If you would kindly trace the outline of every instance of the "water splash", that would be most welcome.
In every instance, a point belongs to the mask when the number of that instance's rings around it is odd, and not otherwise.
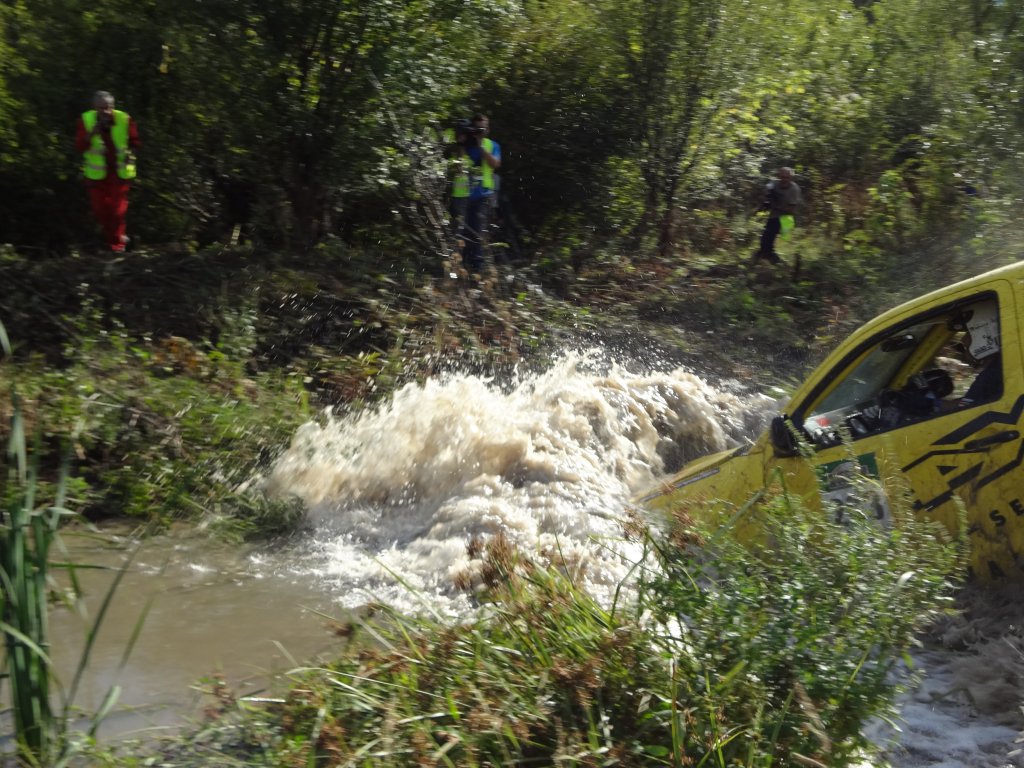
[[[720,391],[683,368],[667,373],[633,374],[613,364],[597,371],[597,354],[569,354],[542,374],[526,377],[509,389],[472,375],[456,375],[405,386],[384,404],[360,414],[304,424],[268,478],[268,491],[302,497],[317,528],[316,572],[339,585],[346,606],[376,598],[410,608],[416,600],[409,587],[444,612],[464,610],[470,599],[453,585],[473,581],[481,564],[467,552],[470,541],[502,534],[528,556],[571,567],[598,596],[615,588],[637,556],[621,539],[621,524],[631,496],[688,459],[736,445],[760,431],[773,400],[765,396]]]

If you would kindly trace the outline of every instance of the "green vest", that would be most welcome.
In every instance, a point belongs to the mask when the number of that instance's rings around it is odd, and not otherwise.
[[[125,111],[113,110],[114,121],[111,130],[111,136],[116,152],[117,173],[120,178],[125,180],[135,178],[136,170],[134,160],[129,151],[129,127],[130,117]],[[83,172],[87,180],[100,180],[107,177],[106,147],[101,136],[93,135],[89,146],[83,154]],[[91,132],[97,121],[97,110],[90,110],[82,114],[82,122],[87,134]]]
[[[479,167],[475,166],[467,156],[460,155],[451,159],[449,167],[452,175],[452,198],[468,198],[476,180],[481,187],[493,191],[495,187],[494,174],[493,169],[482,159]],[[488,138],[483,138],[480,143],[483,149],[493,154],[494,142]],[[450,129],[446,129],[443,134],[443,141],[448,144],[455,143],[454,132]]]

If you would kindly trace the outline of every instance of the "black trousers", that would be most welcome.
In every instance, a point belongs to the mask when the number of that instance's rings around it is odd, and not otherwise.
[[[456,231],[464,243],[462,254],[462,261],[466,268],[474,272],[482,271],[484,264],[484,250],[492,202],[489,197],[473,198],[453,198],[452,203],[452,210]]]
[[[780,218],[776,216],[768,219],[765,225],[760,241],[760,245],[759,256],[773,262],[779,261],[779,257],[775,252],[775,241],[781,230],[781,225]]]

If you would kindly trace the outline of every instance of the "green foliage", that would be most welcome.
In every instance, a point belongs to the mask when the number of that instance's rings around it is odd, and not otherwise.
[[[699,166],[719,139],[717,115],[732,109],[734,114],[744,114],[743,92],[740,86],[757,65],[758,41],[765,38],[765,30],[751,19],[747,10],[728,1],[679,3],[672,0],[653,2],[614,0],[601,4],[601,24],[615,31],[611,46],[631,96],[625,105],[626,113],[637,129],[638,146],[634,150],[645,184],[644,209],[648,224],[659,228],[659,252],[664,253],[670,241],[671,213],[674,206],[694,199],[693,191]]]
[[[742,546],[732,535],[737,518],[709,538],[694,539],[684,516],[673,539],[684,547],[661,549],[664,571],[650,584],[657,599],[651,607],[663,623],[676,629],[664,638],[676,663],[677,697],[686,701],[706,695],[715,706],[686,708],[694,720],[689,731],[735,736],[728,749],[747,765],[771,765],[778,755],[805,755],[827,765],[848,765],[865,746],[862,725],[872,717],[886,715],[898,685],[896,671],[917,630],[936,617],[951,596],[947,578],[964,564],[965,541],[951,542],[939,526],[915,520],[906,501],[896,500],[896,522],[890,527],[878,524],[869,504],[845,510],[842,523],[831,522],[822,513],[808,510],[784,493],[751,512],[769,544]]]
[[[75,431],[75,449],[84,463],[78,498],[88,516],[123,515],[158,527],[175,518],[195,517],[197,509],[214,515],[224,503],[249,514],[252,502],[238,501],[234,489],[254,473],[309,414],[304,411],[305,395],[293,378],[270,374],[248,375],[244,367],[255,347],[254,315],[252,309],[224,310],[221,339],[205,351],[179,336],[156,343],[132,338],[115,321],[113,331],[105,330],[106,317],[95,307],[88,289],[84,288],[83,311],[67,321],[77,329],[66,345],[67,363],[60,369],[40,360],[0,372],[2,379],[17,380],[24,396],[26,416],[48,443]]]
[[[417,133],[443,116],[482,79],[484,67],[501,61],[501,29],[513,26],[517,7],[512,1],[459,3],[444,0],[299,3],[277,0],[225,4],[155,0],[135,4],[109,0],[80,9],[77,4],[24,0],[0,8],[5,56],[0,74],[0,109],[13,118],[3,122],[18,152],[2,154],[4,204],[14,204],[0,237],[39,243],[30,226],[44,220],[59,226],[50,234],[73,242],[89,231],[84,215],[55,222],[56,210],[84,212],[77,160],[68,146],[74,120],[97,88],[110,89],[141,126],[140,176],[132,214],[135,236],[151,242],[223,235],[237,223],[246,226],[246,235],[304,246],[318,239],[343,205],[357,198],[379,199],[381,188],[391,183],[383,149],[404,146],[384,114],[388,106],[399,112],[402,130]],[[41,178],[62,183],[29,184]],[[31,211],[30,221],[15,223]]]
[[[110,88],[142,127],[141,175],[132,192],[131,229],[137,243],[239,240],[299,251],[331,238],[362,249],[371,243],[391,278],[437,272],[446,249],[445,176],[436,133],[454,118],[479,110],[491,113],[495,138],[504,146],[503,195],[516,246],[549,253],[571,242],[575,270],[607,253],[729,259],[747,248],[746,221],[765,176],[782,163],[796,166],[809,197],[800,227],[825,226],[833,248],[844,243],[870,274],[886,275],[893,260],[934,261],[939,231],[952,269],[996,255],[1017,233],[1002,204],[1019,196],[1022,111],[1016,99],[1024,54],[1013,4],[927,0],[843,7],[814,0],[796,0],[783,10],[731,0],[564,0],[309,2],[250,0],[238,3],[104,0],[88,5],[21,0],[0,7],[0,147],[0,241],[59,249],[94,236],[70,138],[73,124],[95,88]],[[694,211],[720,211],[723,226],[694,231]],[[990,241],[975,234],[1002,226]]]

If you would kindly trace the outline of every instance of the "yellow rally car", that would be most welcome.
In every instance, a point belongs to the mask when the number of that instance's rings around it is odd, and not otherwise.
[[[787,407],[753,445],[709,456],[694,462],[637,501],[651,510],[668,509],[706,498],[743,504],[781,474],[787,488],[815,502],[823,498],[841,501],[855,475],[901,477],[912,493],[915,510],[954,529],[960,516],[955,498],[966,506],[972,575],[982,580],[1024,577],[1024,441],[1020,438],[1024,419],[1024,377],[1022,339],[1024,296],[1024,261],[931,292],[878,316],[847,338],[811,375],[797,391]],[[798,436],[810,450],[810,460],[801,456]],[[878,506],[879,517],[887,514],[884,502]]]

